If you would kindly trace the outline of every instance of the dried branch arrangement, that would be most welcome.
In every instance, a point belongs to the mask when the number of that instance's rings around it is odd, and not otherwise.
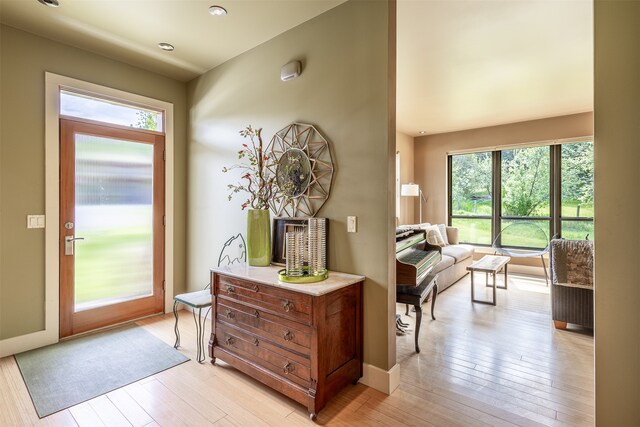
[[[242,137],[249,140],[249,143],[243,143],[241,148],[238,152],[238,159],[243,161],[228,168],[224,167],[222,171],[225,173],[235,169],[240,169],[242,174],[241,181],[236,184],[230,184],[227,186],[230,191],[228,197],[228,201],[232,200],[233,195],[242,192],[248,193],[248,198],[242,205],[243,210],[249,207],[255,209],[268,209],[270,201],[273,195],[275,188],[275,176],[271,171],[270,167],[274,160],[274,154],[270,152],[263,150],[262,128],[254,129],[250,125],[239,132]]]

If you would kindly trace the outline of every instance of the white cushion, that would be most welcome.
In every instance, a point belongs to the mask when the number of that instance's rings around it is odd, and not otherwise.
[[[439,246],[445,246],[445,242],[440,232],[438,225],[433,225],[425,228],[426,234],[426,239],[429,244]]]
[[[455,259],[455,263],[460,262],[472,256],[474,252],[474,247],[470,245],[462,244],[456,245],[450,245],[442,249],[442,256],[449,256]]]
[[[443,239],[444,243],[443,247],[444,246],[448,246],[449,244],[448,238],[447,236],[446,225],[444,224],[438,224],[438,228]]]

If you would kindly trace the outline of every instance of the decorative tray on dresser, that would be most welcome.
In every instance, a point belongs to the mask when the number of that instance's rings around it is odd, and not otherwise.
[[[328,401],[349,383],[355,384],[362,375],[363,334],[362,289],[364,277],[330,271],[328,280],[308,285],[278,282],[278,267],[249,267],[243,263],[211,269],[211,289],[213,301],[212,331],[209,343],[209,354],[213,363],[218,358],[307,407],[312,420]]]

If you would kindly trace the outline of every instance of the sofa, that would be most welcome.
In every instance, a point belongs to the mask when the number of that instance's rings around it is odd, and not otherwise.
[[[446,230],[446,239],[443,235],[444,244],[442,247],[442,259],[434,268],[424,282],[429,282],[437,273],[438,277],[437,283],[438,293],[443,291],[466,275],[468,273],[466,269],[473,261],[474,247],[470,245],[459,243],[459,233],[457,228],[441,225],[438,226],[440,231]],[[409,229],[429,229],[434,227],[429,224],[425,223],[398,227],[398,230]]]

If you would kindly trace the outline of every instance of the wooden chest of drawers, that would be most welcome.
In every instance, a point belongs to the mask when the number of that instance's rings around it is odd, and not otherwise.
[[[349,383],[355,383],[362,375],[362,282],[364,278],[360,276],[342,275],[350,279],[336,287],[336,278],[324,288],[320,285],[280,285],[277,281],[277,268],[236,266],[222,269],[211,270],[211,287],[213,298],[212,333],[208,348],[213,363],[218,358],[289,397],[307,406],[312,420],[328,400]]]

